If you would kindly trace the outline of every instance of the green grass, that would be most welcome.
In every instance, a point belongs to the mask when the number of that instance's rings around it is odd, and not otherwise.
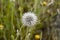
[[[41,5],[40,1],[41,2],[43,3],[41,4],[43,4],[44,0],[24,0],[26,1],[22,0],[16,0],[15,2],[8,0],[0,0],[0,25],[1,23],[4,27],[4,29],[0,30],[0,40],[31,40],[32,37],[35,32],[35,30],[40,29],[41,31],[42,27],[43,29],[45,25],[47,29],[48,26],[49,28],[50,22],[53,20],[51,20],[53,16],[55,16],[57,13],[56,9],[60,7],[60,3],[59,4],[60,1],[59,0],[54,2],[54,4],[48,7],[47,6]],[[38,18],[38,22],[33,28],[25,27],[22,25],[21,20],[22,16],[25,12],[29,12],[28,11],[34,12],[37,16]],[[27,39],[27,37],[29,33],[29,30],[31,35],[29,39],[29,36]],[[52,12],[49,13],[45,12],[48,10],[49,10]],[[50,2],[46,1],[48,5],[48,3]],[[46,22],[46,25],[43,23]],[[18,36],[17,33],[17,29],[18,31]],[[57,6],[58,4],[59,6],[59,7]],[[52,9],[53,11],[51,11]],[[42,31],[40,32],[42,33]],[[54,7],[54,8],[53,9],[53,7]],[[41,35],[41,34],[40,33],[40,35]],[[44,34],[42,34],[42,35],[43,35]]]

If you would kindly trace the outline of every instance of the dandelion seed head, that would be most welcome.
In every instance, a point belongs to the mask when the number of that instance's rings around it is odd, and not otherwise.
[[[26,26],[34,26],[36,24],[37,20],[37,16],[32,12],[28,12],[24,14],[23,13],[22,20],[22,24]]]

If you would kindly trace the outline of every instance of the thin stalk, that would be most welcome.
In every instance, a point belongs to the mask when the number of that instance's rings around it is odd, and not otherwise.
[[[38,1],[36,0],[34,2],[34,12],[36,12],[37,6]]]

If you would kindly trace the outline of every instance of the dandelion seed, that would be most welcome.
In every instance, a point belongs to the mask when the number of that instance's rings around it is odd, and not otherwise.
[[[22,24],[26,26],[34,26],[36,24],[37,20],[37,16],[32,12],[28,12],[24,14],[23,13],[22,20]]]

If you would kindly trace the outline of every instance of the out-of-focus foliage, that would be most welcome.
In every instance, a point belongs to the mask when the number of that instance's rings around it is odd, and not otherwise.
[[[60,26],[57,28],[57,23],[59,26],[60,22],[59,19],[60,18],[56,17],[60,15],[60,0],[0,0],[0,40],[55,40],[56,37],[56,40],[60,40],[58,36],[57,37],[57,32],[56,31]],[[22,24],[21,21],[22,15],[26,12],[33,12],[37,15],[38,19],[38,21],[36,25],[33,26],[35,27],[27,27]],[[40,39],[36,39],[39,38],[40,37]]]

